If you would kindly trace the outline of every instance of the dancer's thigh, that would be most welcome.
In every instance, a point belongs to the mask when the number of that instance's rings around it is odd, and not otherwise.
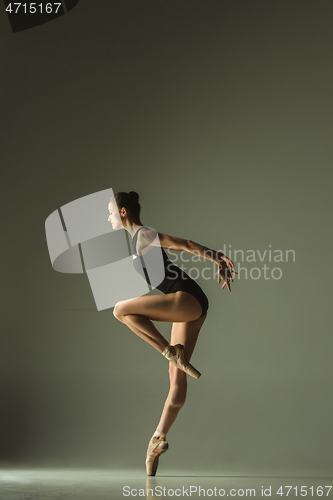
[[[119,302],[115,305],[114,314],[117,317],[133,314],[141,315],[153,320],[171,322],[188,322],[197,319],[202,313],[201,307],[197,299],[187,292],[181,292],[159,295],[151,295],[124,300]]]
[[[207,316],[207,312],[205,315],[194,320],[186,322],[174,322],[171,333],[170,345],[180,344],[184,345],[185,357],[189,362],[197,341],[200,330]]]

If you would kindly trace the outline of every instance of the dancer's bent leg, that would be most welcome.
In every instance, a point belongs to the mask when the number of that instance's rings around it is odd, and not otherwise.
[[[151,320],[176,322],[192,321],[199,317],[201,312],[201,307],[197,300],[193,296],[186,292],[178,292],[165,295],[153,295],[122,301],[116,304],[113,313],[116,318],[127,325],[131,330],[146,341],[161,353],[169,344],[165,338],[157,329],[153,324]]]
[[[154,347],[161,353],[170,344],[161,333],[157,329],[151,321],[147,318],[143,316],[130,314],[130,315],[123,316],[120,320],[125,324],[135,333],[144,340]]]

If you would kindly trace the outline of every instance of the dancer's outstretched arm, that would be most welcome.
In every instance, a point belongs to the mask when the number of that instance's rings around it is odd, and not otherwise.
[[[143,254],[148,250],[150,245],[159,246],[165,249],[180,251],[184,251],[205,258],[218,265],[218,283],[221,283],[221,277],[224,281],[222,288],[227,287],[228,290],[231,291],[229,282],[234,280],[232,274],[237,274],[232,268],[234,267],[234,263],[225,255],[221,252],[216,251],[190,240],[184,239],[147,229],[144,229],[140,231],[137,244],[138,252]]]
[[[195,242],[191,240],[187,240],[162,233],[158,233],[161,247],[178,251],[186,251],[189,253],[205,258],[218,265],[218,283],[221,283],[221,277],[224,281],[222,288],[226,287],[231,292],[229,280],[233,282],[232,274],[238,274],[233,270],[234,264],[228,257],[221,252],[216,251]]]

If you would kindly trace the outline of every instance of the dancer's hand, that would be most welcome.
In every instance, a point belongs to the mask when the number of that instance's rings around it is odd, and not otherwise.
[[[233,266],[234,268],[234,263],[226,256],[222,256],[224,257],[221,257],[225,262],[230,270],[230,271],[234,271],[232,269]]]
[[[218,270],[218,283],[221,283],[221,278],[223,278],[224,284],[223,282],[222,289],[226,286],[228,290],[231,291],[230,285],[230,281],[233,282],[233,278],[232,274],[238,274],[237,272],[233,271],[232,267],[234,266],[233,262],[227,257],[223,255],[223,258],[221,255],[220,253],[219,258],[224,260],[218,262],[219,269]]]
[[[216,251],[216,255],[214,260],[218,265],[224,261],[227,265],[230,270],[232,271],[232,267],[234,267],[234,263],[225,255],[221,252],[218,251],[217,253]]]

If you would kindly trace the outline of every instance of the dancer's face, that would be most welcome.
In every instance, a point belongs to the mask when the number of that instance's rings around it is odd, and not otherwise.
[[[116,203],[117,202],[111,202],[108,204],[108,208],[109,214],[108,221],[111,222],[112,228],[115,230],[123,228],[123,225],[121,219],[120,212]]]

